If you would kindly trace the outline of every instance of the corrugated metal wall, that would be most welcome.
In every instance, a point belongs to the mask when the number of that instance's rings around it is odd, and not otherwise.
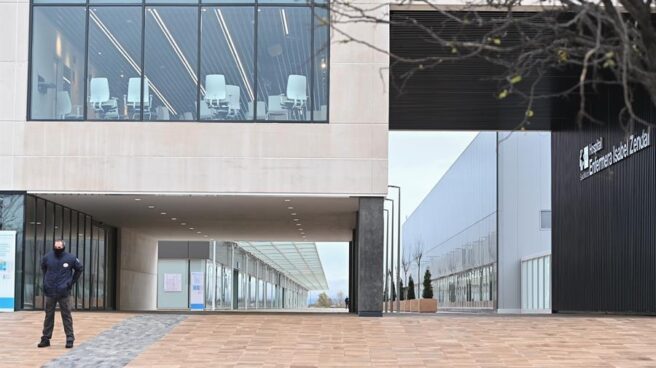
[[[423,68],[419,71],[419,63],[404,63],[393,57],[390,60],[390,130],[419,130],[424,129],[455,130],[514,130],[522,120],[526,109],[522,99],[513,95],[502,100],[496,99],[499,89],[498,82],[491,78],[504,77],[502,69],[480,58],[471,58],[433,65],[435,60],[421,63]],[[464,27],[437,11],[391,11],[390,48],[392,54],[402,58],[454,57],[450,49],[442,47],[431,40],[431,31],[445,39],[455,38],[479,40],[484,39],[488,28],[473,26]],[[570,109],[566,111],[566,101],[544,100],[535,101],[534,109],[535,115],[527,129],[550,130],[552,122],[566,119],[572,114]],[[537,93],[552,92],[572,81],[560,71],[551,75],[538,85]],[[502,41],[512,43],[519,37],[517,29],[510,28]],[[483,18],[499,17],[504,13],[492,12],[483,12],[478,14]],[[526,77],[517,88],[530,87],[530,77]],[[411,23],[415,21],[425,29]],[[515,13],[516,18],[523,13]]]
[[[580,150],[600,137],[604,139],[603,154],[626,138],[626,134],[617,124],[618,101],[622,98],[615,93],[601,91],[592,106],[592,110],[610,124],[605,126],[587,125],[581,130],[575,127],[555,130],[552,134],[553,226],[553,311],[582,311],[648,313],[656,313],[656,145],[653,131],[651,136],[652,146],[639,152],[580,182],[579,156]],[[649,102],[644,101],[640,107],[647,119],[653,120],[655,116]]]

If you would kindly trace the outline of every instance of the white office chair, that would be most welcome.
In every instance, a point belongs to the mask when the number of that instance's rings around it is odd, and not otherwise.
[[[211,120],[213,117],[213,111],[209,108],[207,103],[205,101],[201,101],[200,106],[200,119],[205,120]]]
[[[289,110],[287,110],[284,104],[284,96],[278,95],[268,96],[267,120],[289,120]]]
[[[150,108],[152,97],[149,90],[149,81],[146,77],[144,81],[143,94],[143,105],[141,102],[141,78],[136,77],[134,78],[129,78],[128,87],[128,94],[124,96],[124,102],[126,106],[132,110],[133,114],[132,115],[134,119],[137,116],[143,107],[144,117],[148,116],[149,120],[151,116]]]
[[[58,119],[65,120],[68,115],[72,113],[72,104],[69,92],[67,91],[57,91],[56,98],[56,118]]]
[[[257,101],[257,120],[265,120],[267,115],[266,110],[266,105],[264,101]],[[248,120],[252,120],[254,111],[253,110],[253,106],[254,106],[252,101],[251,101],[247,103],[248,109],[246,113],[246,119]]]
[[[236,118],[239,114],[241,108],[240,105],[240,87],[233,85],[227,85],[226,87],[227,99],[226,97],[228,112],[226,118]]]
[[[118,118],[118,103],[116,99],[110,97],[109,83],[107,78],[92,78],[90,82],[90,86],[89,102],[100,118]]]
[[[206,92],[204,98],[209,107],[220,107],[221,105],[226,103],[227,95],[225,76],[221,74],[210,74],[206,75],[205,82],[205,88]]]
[[[286,99],[285,103],[293,114],[295,118],[304,119],[305,111],[305,107],[308,98],[307,93],[307,80],[305,76],[301,75],[295,75],[291,74],[288,78],[286,93]]]

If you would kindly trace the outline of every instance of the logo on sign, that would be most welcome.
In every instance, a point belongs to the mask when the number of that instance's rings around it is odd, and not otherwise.
[[[641,134],[632,134],[624,140],[619,142],[619,144],[614,146],[607,153],[601,153],[604,147],[603,142],[603,138],[599,137],[596,141],[581,148],[579,156],[580,180],[583,180],[595,174],[608,168],[614,164],[623,160],[650,146],[651,144],[651,129],[644,129]]]

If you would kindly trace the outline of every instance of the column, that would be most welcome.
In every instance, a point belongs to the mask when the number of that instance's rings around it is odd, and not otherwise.
[[[382,316],[383,298],[383,266],[384,246],[383,197],[360,197],[359,202],[359,209],[357,217],[357,243],[356,247],[357,259],[357,302],[356,306],[358,315],[362,317],[373,316]]]

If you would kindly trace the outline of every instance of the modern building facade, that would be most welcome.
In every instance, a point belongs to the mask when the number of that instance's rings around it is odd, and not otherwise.
[[[89,282],[81,285],[80,308],[107,308],[139,310],[156,308],[158,241],[279,241],[286,242],[351,241],[352,251],[361,253],[360,264],[351,258],[353,312],[363,315],[381,315],[382,205],[387,188],[388,91],[380,85],[389,63],[387,55],[331,40],[330,12],[325,2],[253,1],[221,2],[191,1],[34,1],[1,1],[0,104],[0,187],[4,205],[2,230],[18,230],[15,309],[40,309],[38,257],[47,250],[49,241],[60,236],[71,239],[69,250],[90,254]],[[358,34],[387,50],[390,30],[386,25],[354,25],[343,25],[344,32]]]
[[[42,308],[37,261],[54,238],[63,236],[90,267],[77,291],[76,308],[138,310],[157,309],[159,242],[287,242],[350,241],[350,300],[353,313],[381,316],[383,288],[383,204],[387,191],[388,130],[487,130],[475,142],[436,188],[452,194],[444,203],[463,208],[418,239],[409,235],[425,232],[424,212],[443,211],[439,190],[409,220],[403,241],[407,250],[419,239],[432,248],[435,282],[443,305],[504,311],[549,311],[575,311],[656,313],[655,266],[654,199],[649,190],[654,187],[653,131],[646,129],[627,134],[619,129],[612,92],[601,92],[589,100],[609,127],[576,127],[571,102],[539,100],[528,130],[551,131],[551,151],[546,155],[544,132],[531,139],[519,133],[502,138],[526,113],[512,96],[502,102],[492,97],[489,65],[475,59],[421,70],[398,91],[393,80],[413,66],[390,62],[388,51],[403,58],[430,55],[434,47],[400,23],[333,22],[328,2],[274,0],[219,2],[208,0],[0,0],[0,162],[1,230],[16,231],[15,310]],[[375,17],[412,17],[427,28],[445,23],[444,14],[419,4],[393,5],[366,2]],[[647,103],[639,108],[647,120],[653,119],[653,107]],[[568,79],[557,76],[546,79],[548,89]],[[548,230],[550,209],[553,213],[553,241]],[[553,179],[549,187],[545,168],[550,166]],[[346,35],[362,42],[345,43]],[[554,259],[547,257],[550,244]]]
[[[538,312],[550,311],[551,198],[550,149],[550,134],[546,132],[480,132],[464,151],[403,225],[403,245],[410,255],[417,246],[425,250],[420,274],[423,278],[424,269],[430,269],[435,296],[441,308],[494,310],[501,313]],[[410,274],[417,278],[417,269],[415,264]]]

